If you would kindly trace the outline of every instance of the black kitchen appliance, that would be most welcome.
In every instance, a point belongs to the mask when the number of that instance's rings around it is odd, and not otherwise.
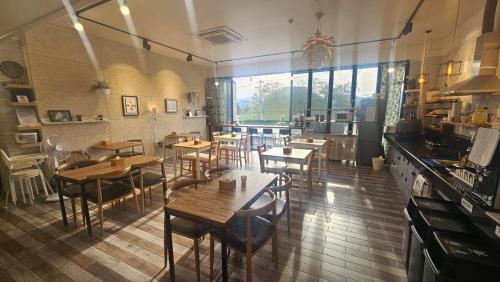
[[[478,203],[484,206],[485,209],[494,210],[500,210],[500,152],[498,144],[500,137],[500,133],[498,129],[484,128],[479,128],[477,133],[474,139],[470,155],[469,156],[469,161],[475,164],[476,177],[474,183],[472,191],[467,193],[472,198]]]

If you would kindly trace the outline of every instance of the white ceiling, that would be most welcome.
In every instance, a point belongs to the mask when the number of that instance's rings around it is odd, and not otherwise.
[[[127,0],[131,15],[137,34],[215,61],[273,53],[284,52],[300,49],[303,43],[316,29],[315,13],[320,10],[325,13],[322,23],[322,32],[335,38],[337,44],[374,40],[398,36],[403,26],[420,0],[237,0]],[[414,19],[413,32],[405,38],[404,44],[422,44],[424,30],[433,29],[432,37],[436,39],[448,37],[454,28],[457,0],[425,0]],[[37,0],[2,0],[0,12],[0,20],[5,16],[9,21],[18,22],[28,15],[45,12],[57,0],[45,0],[43,5]],[[195,31],[225,25],[237,31],[247,39],[243,42],[224,46],[215,46],[194,36]],[[127,25],[119,10],[118,0],[113,0],[83,13],[82,16],[122,29],[127,30]],[[130,37],[113,30],[82,20],[87,32],[105,38],[132,45]],[[462,0],[460,22],[464,22],[483,8],[484,0]],[[60,25],[69,26],[70,22],[66,16],[53,22]],[[171,53],[160,47],[153,44],[153,51],[161,53]],[[288,24],[288,18],[294,18],[294,23]],[[186,57],[177,53],[177,57]],[[405,48],[399,44],[398,48]]]

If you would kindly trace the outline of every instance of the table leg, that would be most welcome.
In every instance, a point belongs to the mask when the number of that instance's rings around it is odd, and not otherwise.
[[[305,182],[303,178],[304,173],[303,172],[303,167],[304,167],[303,163],[300,163],[300,173],[299,177],[300,181],[299,188],[299,201],[301,206],[302,204],[302,190],[306,187],[304,187]]]
[[[174,145],[172,149],[173,157],[173,161],[174,177],[178,176],[177,175],[177,150],[175,146]]]
[[[87,232],[89,236],[92,236],[92,229],[89,211],[88,206],[86,191],[85,184],[82,184],[80,185],[81,189],[82,205],[83,205],[82,209],[84,213],[85,219],[87,226]]]
[[[173,254],[173,246],[172,239],[171,226],[170,215],[166,209],[164,211],[164,218],[165,216],[164,225],[164,247],[165,263],[166,265],[167,255],[168,253],[169,269],[170,277],[170,281],[174,282],[175,280],[175,266]]]
[[[227,264],[227,244],[225,240],[223,238],[221,241],[221,251],[222,269],[222,281],[226,282],[228,281]]]
[[[320,182],[321,169],[322,159],[322,155],[323,155],[321,151],[319,150],[318,149],[319,154],[318,159],[318,182]]]
[[[194,170],[194,175],[196,179],[200,179],[200,159],[199,152],[200,151],[196,150],[196,157],[195,168],[193,168]]]
[[[60,205],[63,222],[65,226],[69,224],[68,223],[65,209],[64,198],[62,192],[62,181],[59,179],[56,180],[57,190],[59,198]]]

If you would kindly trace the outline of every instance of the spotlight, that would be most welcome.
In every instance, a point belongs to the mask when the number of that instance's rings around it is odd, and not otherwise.
[[[217,86],[219,85],[219,81],[217,80],[215,80],[214,85]]]
[[[148,40],[144,38],[143,41],[143,48],[147,50],[148,51],[152,50],[151,49],[151,45],[150,45]]]
[[[396,70],[392,67],[388,68],[388,73],[392,73]]]
[[[126,1],[122,1],[122,2],[120,6],[120,11],[122,14],[123,15],[129,15],[130,13],[130,11],[126,3]]]
[[[188,54],[187,58],[186,56],[186,61],[188,62],[192,62],[193,58],[192,59],[192,54]]]
[[[82,31],[84,30],[84,26],[78,21],[74,22],[74,28],[78,31]]]

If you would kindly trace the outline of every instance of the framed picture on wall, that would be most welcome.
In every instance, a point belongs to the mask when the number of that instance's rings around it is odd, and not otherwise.
[[[178,112],[177,101],[176,99],[165,99],[165,104],[166,112],[169,113],[176,113]]]
[[[49,119],[52,122],[63,122],[72,121],[72,118],[69,110],[50,110],[48,111]]]
[[[200,116],[201,117],[206,116],[206,115],[205,111],[201,110],[195,110],[195,112],[196,116]]]
[[[122,105],[123,115],[126,116],[138,116],[139,114],[138,97],[136,96],[122,96]]]
[[[38,120],[35,112],[34,109],[16,109],[16,113],[18,120],[19,124],[21,125],[38,124]]]

